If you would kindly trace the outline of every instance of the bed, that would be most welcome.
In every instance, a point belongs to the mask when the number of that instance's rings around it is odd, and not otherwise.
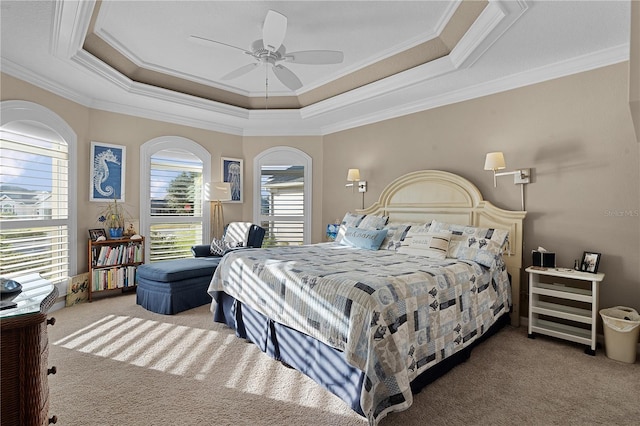
[[[367,418],[369,425],[375,425],[390,412],[407,409],[412,404],[414,393],[469,356],[472,348],[508,321],[517,326],[519,322],[520,273],[522,254],[522,223],[526,212],[499,209],[483,199],[478,189],[466,179],[445,171],[423,170],[399,177],[383,190],[378,201],[368,208],[346,216],[337,242],[288,247],[247,250],[225,256],[216,270],[208,290],[213,299],[211,308],[216,322],[222,322],[233,328],[238,336],[252,341],[270,356],[302,372],[338,396],[355,411]],[[383,242],[368,246],[374,239]]]

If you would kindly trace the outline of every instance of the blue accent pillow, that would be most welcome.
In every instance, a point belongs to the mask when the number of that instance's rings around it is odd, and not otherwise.
[[[353,227],[347,227],[346,231],[342,239],[340,240],[340,244],[370,250],[378,250],[388,231],[387,229],[379,230],[364,229]]]

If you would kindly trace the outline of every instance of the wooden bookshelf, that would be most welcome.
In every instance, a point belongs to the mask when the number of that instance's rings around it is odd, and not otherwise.
[[[144,237],[133,240],[128,238],[116,239],[110,239],[102,241],[88,241],[88,264],[89,278],[88,301],[92,302],[92,292],[117,291],[124,292],[135,289],[137,281],[137,266],[144,264]]]

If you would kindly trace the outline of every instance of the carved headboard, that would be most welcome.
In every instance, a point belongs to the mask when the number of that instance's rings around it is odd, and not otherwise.
[[[522,263],[523,233],[523,221],[527,212],[503,210],[484,200],[480,192],[474,184],[462,177],[448,172],[435,170],[423,170],[406,174],[394,180],[381,193],[378,201],[369,207],[358,212],[368,214],[389,216],[389,222],[428,222],[434,219],[443,222],[482,227],[505,229],[509,231],[509,241],[504,257],[508,272],[511,274],[513,307],[511,318],[511,324],[518,327],[520,314],[520,280]]]

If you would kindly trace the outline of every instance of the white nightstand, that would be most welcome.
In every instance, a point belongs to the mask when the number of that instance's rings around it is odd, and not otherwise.
[[[595,355],[596,343],[596,324],[598,309],[599,283],[603,281],[605,275],[601,273],[590,273],[561,268],[548,268],[528,267],[525,271],[529,273],[529,301],[528,336],[534,339],[536,333],[543,334],[571,341],[588,345],[584,352],[590,355]],[[586,289],[574,287],[569,284],[554,283],[552,278],[562,278],[572,280],[591,282],[591,289]],[[584,306],[588,305],[589,309],[568,306],[566,301],[575,301]],[[589,328],[582,328],[570,323],[588,324]]]

